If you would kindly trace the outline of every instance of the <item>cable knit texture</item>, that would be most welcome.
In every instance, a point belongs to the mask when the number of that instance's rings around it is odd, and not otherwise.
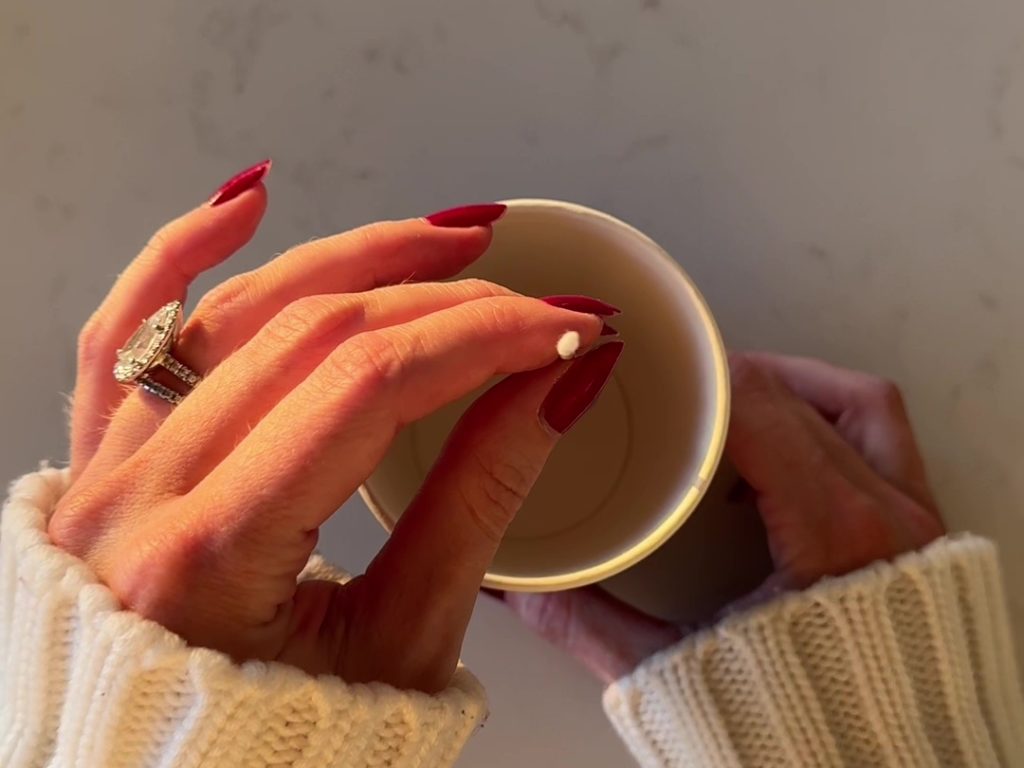
[[[783,597],[749,612],[735,615],[655,656],[605,691],[604,708],[642,766],[782,767],[807,766],[971,766],[1024,766],[1024,710],[995,547],[983,539],[966,535],[939,540],[925,549]]]
[[[45,522],[68,483],[66,472],[46,468],[13,484],[0,527],[0,767],[19,768],[50,766],[93,768],[216,766],[220,768],[271,766],[290,767],[449,766],[453,761],[486,712],[482,688],[468,672],[460,668],[447,690],[435,696],[395,689],[382,684],[350,685],[332,676],[313,677],[283,664],[253,662],[237,665],[220,652],[188,647],[180,637],[120,607],[115,597],[82,562],[49,544]],[[316,556],[304,572],[304,577],[339,576]]]

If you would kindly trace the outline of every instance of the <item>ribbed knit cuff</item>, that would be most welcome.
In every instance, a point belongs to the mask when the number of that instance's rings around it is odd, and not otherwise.
[[[0,523],[0,765],[10,768],[49,765],[113,768],[147,766],[247,766],[450,766],[485,713],[485,699],[478,681],[461,668],[448,689],[434,696],[391,688],[384,684],[350,685],[333,676],[313,677],[283,664],[249,662],[238,666],[219,652],[188,647],[180,637],[120,607],[115,597],[82,562],[48,543],[45,522],[68,483],[66,472],[45,469],[14,483]],[[324,574],[324,565],[312,562],[310,570]]]
[[[788,594],[747,613],[737,615],[650,658],[634,672],[606,689],[603,706],[619,733],[643,766],[995,766],[1024,766],[1024,710],[995,545],[976,537],[964,535],[941,539],[920,552],[908,554],[891,563],[879,563],[845,577],[826,580],[801,593]]]

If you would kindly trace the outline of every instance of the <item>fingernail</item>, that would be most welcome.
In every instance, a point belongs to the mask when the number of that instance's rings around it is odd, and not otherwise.
[[[434,226],[449,228],[466,228],[491,224],[503,215],[507,208],[506,204],[491,203],[462,206],[448,209],[431,214],[424,218]]]
[[[272,159],[267,159],[238,173],[222,185],[214,194],[208,203],[212,207],[229,201],[257,185],[270,171],[272,164]]]
[[[619,331],[613,326],[607,323],[604,323],[601,330],[600,335],[603,336],[615,336],[619,335]]]
[[[613,316],[621,313],[620,309],[601,300],[581,295],[558,295],[541,298],[541,300],[550,305],[577,312],[605,316]]]
[[[588,411],[602,391],[624,348],[623,342],[611,342],[598,347],[575,361],[556,382],[541,405],[540,418],[552,429],[559,434],[564,434]]]
[[[485,587],[481,587],[480,591],[485,594],[501,602],[504,602],[505,593],[503,591],[497,590],[490,588]]]

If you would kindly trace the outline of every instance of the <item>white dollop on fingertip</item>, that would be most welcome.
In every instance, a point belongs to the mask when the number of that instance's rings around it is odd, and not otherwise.
[[[556,347],[558,354],[562,359],[567,360],[573,357],[579,349],[581,341],[579,333],[575,331],[568,331],[561,336],[558,341]]]

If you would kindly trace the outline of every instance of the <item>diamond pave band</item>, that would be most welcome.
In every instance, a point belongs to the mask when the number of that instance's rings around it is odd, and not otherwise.
[[[121,383],[134,383],[147,392],[175,405],[179,403],[187,393],[201,381],[201,376],[172,355],[172,350],[178,339],[183,321],[183,309],[180,301],[172,301],[158,310],[143,322],[123,347],[117,351],[117,361],[114,367],[114,378]],[[184,394],[155,380],[150,373],[159,368],[166,371],[175,377],[186,390]]]
[[[138,384],[141,389],[149,393],[174,405],[179,404],[183,399],[183,395],[148,378],[144,378],[139,380]]]

